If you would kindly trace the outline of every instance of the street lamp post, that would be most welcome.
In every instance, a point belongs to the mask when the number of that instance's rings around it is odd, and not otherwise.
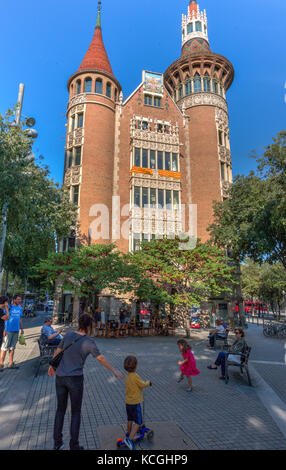
[[[1,234],[0,247],[0,291],[2,290],[3,272],[3,259],[7,228],[8,203],[8,197],[7,197],[2,210]],[[19,91],[18,96],[17,107],[14,124],[15,126],[19,126],[21,121],[22,110],[24,93],[25,86],[21,83],[19,86]],[[37,131],[33,129],[29,129],[27,132],[27,136],[31,138],[36,138],[38,135]],[[32,118],[26,119],[26,126],[31,127],[35,124],[35,120]]]

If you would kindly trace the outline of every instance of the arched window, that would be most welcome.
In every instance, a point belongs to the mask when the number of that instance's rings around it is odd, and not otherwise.
[[[201,78],[199,74],[197,73],[196,72],[194,79],[194,91],[195,93],[200,92],[201,92]]]
[[[185,94],[188,95],[192,94],[192,85],[191,81],[189,77],[186,78],[185,89]]]
[[[202,23],[200,21],[196,21],[196,31],[197,31],[201,32],[202,30]]]
[[[110,98],[111,98],[111,84],[108,82],[106,85],[106,96]]]
[[[76,94],[80,94],[81,92],[81,80],[78,80],[76,83]]]
[[[96,79],[95,88],[95,93],[102,94],[102,80],[100,79]]]
[[[178,90],[178,99],[182,99],[183,97],[183,87],[181,83]]]
[[[218,83],[216,79],[213,79],[213,91],[214,93],[218,93],[219,92]]]
[[[84,84],[84,92],[87,93],[91,93],[92,91],[92,82],[91,78],[86,78]]]
[[[211,84],[210,78],[208,74],[205,74],[203,81],[204,85],[204,92],[210,92],[211,90],[210,82]]]
[[[191,23],[187,25],[187,34],[193,33],[193,23]]]

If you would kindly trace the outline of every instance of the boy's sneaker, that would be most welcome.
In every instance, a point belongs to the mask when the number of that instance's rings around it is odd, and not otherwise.
[[[136,449],[132,440],[128,438],[127,437],[124,441],[124,444],[131,450],[136,450]]]

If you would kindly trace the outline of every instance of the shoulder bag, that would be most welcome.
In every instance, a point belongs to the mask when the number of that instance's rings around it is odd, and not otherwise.
[[[55,370],[58,368],[63,357],[65,351],[71,347],[74,344],[80,340],[86,337],[86,335],[84,335],[77,339],[76,339],[59,353],[53,358],[49,361],[49,365]]]

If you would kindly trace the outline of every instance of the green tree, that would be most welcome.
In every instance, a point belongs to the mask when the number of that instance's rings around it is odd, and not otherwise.
[[[259,263],[266,261],[272,263],[281,262],[286,269],[286,185],[286,132],[282,131],[274,140],[274,144],[269,145],[261,158],[257,158],[258,166],[257,174],[252,172],[247,176],[241,175],[236,177],[229,193],[229,198],[222,202],[215,203],[214,208],[215,219],[209,230],[216,245],[231,248],[233,257],[239,262],[244,260],[248,257]]]
[[[94,293],[106,289],[111,293],[116,294],[130,292],[133,288],[133,268],[125,262],[125,256],[118,251],[115,244],[103,245],[98,244],[89,246],[82,245],[78,249],[63,253],[50,253],[47,258],[41,261],[36,267],[36,274],[41,277],[43,284],[48,286],[56,280],[63,290],[70,290],[76,295],[85,298],[88,304],[92,303]]]
[[[226,264],[225,255],[223,251],[213,246],[199,242],[193,250],[181,250],[179,238],[171,239],[164,238],[163,240],[153,240],[147,243],[142,243],[141,250],[129,255],[130,262],[141,274],[141,279],[134,291],[138,299],[145,300],[152,300],[156,303],[169,303],[171,312],[176,313],[188,328],[190,307],[196,305],[212,296],[217,296],[230,291],[233,280],[233,268]]]
[[[71,226],[76,226],[76,207],[70,203],[67,193],[50,179],[48,168],[37,165],[32,157],[31,152],[32,143],[26,136],[22,123],[18,126],[13,125],[11,121],[14,115],[14,111],[10,111],[4,116],[0,116],[0,172],[1,176],[0,195],[0,202],[2,209],[2,215],[6,204],[8,204],[7,227],[3,265],[7,271],[19,276],[24,280],[28,278],[31,269],[40,259],[46,257],[50,251],[54,251],[57,240],[69,233]]]
[[[241,276],[242,284],[242,290],[244,298],[253,302],[259,300],[261,283],[261,279],[264,269],[264,265],[260,265],[249,259],[247,259],[245,263],[241,266],[242,278]]]
[[[218,246],[227,248],[237,266],[237,271],[239,275],[240,263],[249,258],[260,264],[265,262],[274,263],[281,262],[286,270],[286,199],[285,184],[286,162],[286,132],[282,130],[272,144],[267,147],[262,157],[256,157],[258,165],[257,172],[251,172],[248,176],[240,175],[236,177],[229,191],[229,198],[223,201],[214,203],[214,222],[209,228],[213,242]],[[239,303],[240,316],[244,317],[241,289],[237,288],[235,294]]]
[[[263,270],[260,281],[260,298],[265,302],[270,304],[272,312],[278,315],[279,320],[281,316],[281,308],[284,302],[286,290],[286,273],[284,268],[281,263],[277,263],[273,265],[265,264]]]

